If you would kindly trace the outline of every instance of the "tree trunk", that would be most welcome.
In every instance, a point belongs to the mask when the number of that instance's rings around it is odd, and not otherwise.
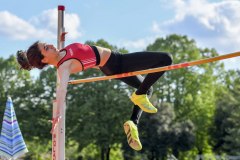
[[[108,147],[101,147],[101,160],[110,160],[110,149],[112,148]]]
[[[109,147],[108,146],[106,156],[106,160],[110,160],[110,152],[111,148]]]
[[[150,160],[154,160],[154,151],[151,151],[151,156]]]
[[[174,148],[173,150],[173,154],[177,159],[179,155],[179,153],[178,149]]]
[[[104,147],[101,147],[101,160],[104,160],[104,156],[105,152],[104,151]]]
[[[198,155],[200,155],[200,159],[198,160],[204,160],[202,158],[202,154],[203,154],[202,150],[199,149],[198,151]]]

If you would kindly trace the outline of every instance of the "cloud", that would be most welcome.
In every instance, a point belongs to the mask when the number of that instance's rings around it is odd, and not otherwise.
[[[7,11],[1,11],[0,14],[0,34],[9,39],[18,40],[26,40],[34,38],[35,39],[56,39],[57,27],[57,10],[55,9],[49,9],[51,10],[46,10],[41,13],[41,14],[31,18],[32,19],[26,20],[25,20]],[[65,29],[68,33],[67,35],[68,39],[74,39],[78,38],[82,35],[80,31],[79,33],[80,27],[80,18],[78,15],[74,14],[65,14]]]
[[[139,39],[134,41],[126,41],[121,43],[121,45],[134,50],[145,49],[147,45],[154,42],[157,37],[161,37],[165,36],[169,34],[177,34],[186,35],[190,38],[195,39],[199,47],[215,48],[220,54],[225,54],[234,52],[239,50],[240,38],[240,14],[239,10],[240,6],[240,1],[228,1],[210,2],[206,0],[173,0],[169,1],[165,1],[168,11],[174,11],[174,17],[164,22],[153,21],[151,29],[153,36]],[[239,68],[239,63],[240,57],[237,57],[229,59],[223,61],[225,64],[226,69],[232,69]]]
[[[154,40],[158,37],[153,36],[155,37],[146,37],[141,39],[135,40],[122,40],[118,42],[118,46],[121,46],[126,48],[132,52],[136,51],[145,50],[146,48],[149,44],[154,42]]]
[[[206,0],[197,0],[199,1],[191,0],[172,0],[170,4],[175,12],[175,16],[171,19],[167,21],[161,23],[153,22],[152,27],[152,32],[156,34],[169,34],[174,33],[187,35],[192,38],[196,40],[201,47],[215,48],[220,52],[228,52],[235,51],[239,49],[240,37],[237,35],[240,35],[240,14],[239,10],[240,6],[240,1],[231,1],[209,2]]]
[[[68,33],[68,37],[71,39],[76,39],[80,37],[81,36],[83,36],[81,35],[83,34],[78,31],[79,30],[80,22],[80,17],[79,19],[78,15],[74,14],[66,14],[65,23],[66,21],[65,26],[66,30]]]
[[[50,32],[54,33],[55,38],[56,38],[57,28],[57,20],[58,18],[56,9],[48,9],[50,10],[43,11],[39,16],[33,17],[30,21],[34,23],[37,26],[43,28],[47,28]],[[79,32],[80,28],[80,17],[76,14],[65,13],[64,20],[65,31],[69,33],[67,35],[68,39],[74,39],[79,38],[82,34]]]
[[[45,33],[52,34],[48,31],[49,30],[43,29],[39,31],[32,25],[26,21],[14,15],[7,11],[3,11],[1,12],[0,13],[0,34],[8,38],[16,40],[25,40],[31,37],[35,37],[42,38],[43,35],[41,34]]]

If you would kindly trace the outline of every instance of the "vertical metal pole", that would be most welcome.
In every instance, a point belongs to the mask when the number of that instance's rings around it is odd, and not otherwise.
[[[54,120],[57,116],[57,110],[61,112],[60,113],[61,118],[56,127],[54,131],[53,129],[52,136],[52,160],[65,160],[65,114],[66,106],[65,102],[63,106],[58,106],[61,108],[57,108],[56,100],[54,100],[53,103],[53,118]],[[58,24],[57,43],[57,47],[58,49],[62,49],[64,46],[65,37],[64,20],[64,13],[65,7],[60,5],[58,7]],[[59,80],[58,75],[57,77],[57,83],[56,90],[58,90]]]
[[[64,22],[64,15],[65,7],[60,5],[58,7],[58,29],[57,33],[58,31],[57,40],[58,43],[57,44],[58,49],[62,49],[63,48],[65,44],[64,45],[65,39],[65,35],[66,31],[65,33]]]

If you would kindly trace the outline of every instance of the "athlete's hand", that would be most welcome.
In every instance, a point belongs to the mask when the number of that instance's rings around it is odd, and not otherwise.
[[[61,116],[57,116],[56,118],[53,118],[51,122],[52,122],[52,126],[51,133],[52,135],[53,133],[61,118]]]

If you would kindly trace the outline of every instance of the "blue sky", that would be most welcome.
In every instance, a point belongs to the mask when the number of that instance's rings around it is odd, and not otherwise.
[[[216,0],[120,0],[73,0],[69,1],[65,0],[42,0],[38,1],[26,0],[9,0],[0,2],[0,57],[6,58],[11,54],[15,54],[16,50],[21,49],[25,49],[36,40],[47,41],[45,42],[56,44],[57,14],[57,5],[63,5],[66,7],[65,16],[65,26],[68,33],[66,37],[66,44],[73,42],[84,42],[87,40],[91,40],[95,41],[102,38],[110,43],[120,47],[124,47],[130,51],[136,51],[143,50],[148,44],[153,43],[156,38],[165,36],[173,33],[185,35],[196,40],[199,47],[215,48],[219,53],[224,54],[238,51],[240,42],[240,14],[239,10],[240,6],[240,1],[230,0],[226,1]],[[234,59],[225,60],[226,68],[239,69],[239,62],[240,58],[232,58]]]

